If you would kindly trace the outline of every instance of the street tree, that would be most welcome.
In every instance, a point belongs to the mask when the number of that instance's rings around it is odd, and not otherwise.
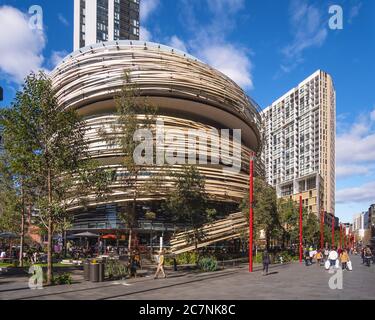
[[[0,120],[4,130],[4,148],[10,155],[12,173],[20,176],[22,181],[24,173],[33,189],[33,205],[38,215],[40,225],[46,229],[48,235],[47,256],[47,284],[51,284],[53,279],[52,270],[52,241],[54,233],[69,214],[69,207],[85,205],[88,197],[104,197],[107,193],[112,172],[100,168],[98,163],[91,160],[85,137],[85,121],[73,110],[64,110],[59,104],[50,79],[41,71],[37,74],[32,73],[26,79],[21,91],[17,93],[15,99],[10,108],[4,109],[1,114]]]
[[[191,227],[193,236],[194,237],[186,239],[188,243],[193,243],[195,247],[195,251],[198,252],[198,243],[206,237],[202,229],[202,226],[207,223],[214,221],[216,214],[216,210],[209,207],[209,199],[205,189],[205,182],[204,178],[196,167],[187,165],[183,167],[181,171],[176,171],[172,174],[174,186],[171,191],[166,200],[164,206],[165,211],[174,221],[186,223]]]
[[[277,235],[280,228],[280,224],[278,216],[277,207],[277,202],[276,191],[272,186],[268,185],[266,181],[260,177],[254,177],[254,197],[253,212],[254,218],[253,222],[254,226],[254,234],[256,239],[259,239],[261,230],[265,231],[266,242],[266,246],[269,247],[271,237],[273,237]],[[240,207],[246,216],[249,221],[249,197],[247,194],[245,198],[242,202]]]
[[[150,187],[150,183],[140,184],[139,179],[140,175],[149,175],[149,167],[145,165],[137,163],[134,158],[134,153],[137,147],[137,143],[134,138],[134,135],[137,130],[151,130],[155,121],[155,117],[157,109],[149,103],[147,97],[142,96],[139,86],[133,82],[129,72],[125,71],[123,77],[123,84],[120,92],[115,95],[115,101],[117,113],[115,122],[108,128],[100,128],[99,133],[107,142],[110,146],[114,146],[120,150],[122,159],[122,164],[126,169],[125,173],[116,175],[116,180],[120,182],[124,185],[124,193],[130,194],[131,200],[128,204],[124,206],[119,214],[120,219],[124,222],[129,229],[129,233],[128,252],[131,252],[133,234],[133,230],[136,226],[137,222],[137,202],[140,194]]]

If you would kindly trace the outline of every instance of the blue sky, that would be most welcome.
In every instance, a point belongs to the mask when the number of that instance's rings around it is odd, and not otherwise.
[[[375,202],[375,51],[375,0],[338,0],[334,1],[290,0],[142,0],[141,21],[141,35],[143,39],[175,46],[194,55],[225,73],[237,82],[263,108],[293,87],[317,69],[323,69],[333,76],[337,93],[337,193],[336,214],[345,221],[351,221],[354,214],[368,209],[369,205]],[[0,0],[0,85],[4,88],[5,98],[0,107],[8,105],[20,84],[22,78],[28,71],[40,68],[51,70],[73,47],[73,0]],[[39,5],[43,10],[43,31],[28,28],[28,11],[31,5]],[[333,4],[342,6],[344,25],[342,30],[331,30],[327,24],[331,16],[328,11]]]

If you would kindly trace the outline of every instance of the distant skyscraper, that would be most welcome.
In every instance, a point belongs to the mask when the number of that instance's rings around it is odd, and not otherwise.
[[[74,50],[93,44],[104,41],[123,40],[139,40],[139,18],[140,0],[74,0]]]
[[[266,170],[267,181],[276,188],[278,196],[297,200],[302,194],[304,206],[317,215],[319,215],[322,209],[330,214],[335,215],[335,166],[336,94],[331,76],[322,71],[318,70],[263,111],[262,116],[264,127],[263,131],[265,139],[264,148],[262,155]]]

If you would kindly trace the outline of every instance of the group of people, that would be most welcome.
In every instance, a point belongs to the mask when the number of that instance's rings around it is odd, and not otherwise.
[[[327,246],[324,250],[314,250],[311,246],[308,248],[306,248],[304,256],[305,256],[305,265],[308,266],[312,264],[315,259],[317,266],[324,266],[328,269],[334,267],[339,268],[340,263],[343,270],[352,270],[351,260],[349,254],[351,249],[344,249],[332,247],[330,250]]]
[[[22,254],[23,260],[31,263],[35,263],[40,262],[40,261],[43,256],[43,251],[41,247],[39,246],[33,247],[29,246],[25,246]],[[0,262],[9,261],[7,262],[14,261],[19,261],[20,249],[19,247],[8,247],[4,246],[0,248]]]

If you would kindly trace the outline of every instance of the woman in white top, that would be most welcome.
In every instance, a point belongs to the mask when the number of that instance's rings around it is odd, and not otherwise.
[[[334,267],[336,265],[336,261],[338,258],[338,252],[334,249],[336,248],[332,248],[332,249],[329,253],[328,258],[330,262],[331,267]]]

